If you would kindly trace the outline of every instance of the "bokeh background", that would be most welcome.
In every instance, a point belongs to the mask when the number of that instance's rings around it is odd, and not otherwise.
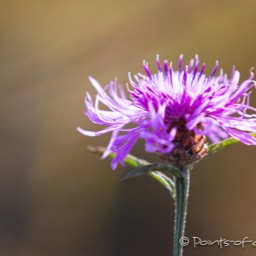
[[[85,109],[83,99],[86,91],[95,93],[87,78],[93,75],[103,86],[116,76],[121,83],[127,83],[127,72],[142,72],[142,59],[149,60],[154,71],[155,54],[160,54],[161,58],[176,61],[182,52],[186,61],[198,53],[201,61],[207,63],[207,74],[211,71],[216,59],[220,60],[220,66],[229,74],[234,63],[240,71],[242,79],[248,78],[250,67],[256,66],[255,0],[217,0],[213,1],[193,0],[132,0],[128,1],[108,0],[42,1],[38,0],[6,1],[1,0],[0,5],[0,105],[0,256],[145,256],[172,255],[173,212],[174,208],[167,191],[149,177],[141,177],[123,182],[119,182],[125,171],[121,168],[114,172],[110,170],[110,160],[103,160],[87,151],[87,144],[106,145],[109,139],[109,135],[98,138],[85,138],[75,130],[77,126],[95,130],[100,128],[90,123],[84,116]],[[193,171],[186,233],[188,237],[197,236],[207,240],[223,238],[236,240],[246,237],[256,241],[256,191],[255,148],[243,145],[235,145],[199,163]],[[256,249],[248,245],[245,249],[232,247],[221,249],[216,246],[206,246],[194,249],[192,245],[185,248],[185,255],[255,255]],[[136,145],[132,153],[152,161],[158,161],[155,156],[144,154],[143,141]],[[255,107],[256,92],[252,96],[252,103]]]

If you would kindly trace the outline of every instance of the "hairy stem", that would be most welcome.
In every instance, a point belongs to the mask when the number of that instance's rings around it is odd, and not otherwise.
[[[182,244],[183,240],[180,239],[184,236],[186,219],[187,208],[188,196],[189,192],[190,174],[190,169],[188,168],[181,168],[182,176],[176,177],[175,178],[176,191],[175,210],[175,219],[174,236],[174,240],[173,255],[176,256],[182,256],[183,254],[183,249]]]

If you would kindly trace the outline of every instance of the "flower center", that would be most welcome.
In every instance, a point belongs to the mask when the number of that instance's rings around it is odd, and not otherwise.
[[[204,157],[207,153],[206,136],[197,134],[192,130],[188,130],[186,127],[186,121],[183,119],[182,119],[172,122],[168,130],[169,133],[175,126],[177,130],[175,138],[172,142],[175,146],[173,150],[169,154],[165,155],[160,155],[161,159],[171,164],[177,166],[186,166],[194,163],[198,161]],[[198,123],[197,127],[199,130],[202,125]]]

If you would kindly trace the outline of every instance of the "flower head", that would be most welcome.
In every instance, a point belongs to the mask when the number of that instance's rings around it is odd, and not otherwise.
[[[203,157],[207,153],[206,138],[213,142],[217,142],[228,137],[232,137],[248,145],[256,145],[256,139],[248,133],[256,133],[256,109],[249,105],[251,90],[255,85],[252,71],[248,79],[239,84],[239,73],[234,67],[229,80],[222,70],[216,75],[218,68],[218,61],[209,77],[204,74],[205,64],[200,67],[198,56],[191,60],[189,65],[182,67],[182,54],[178,63],[178,71],[174,71],[172,64],[165,60],[162,64],[158,56],[156,61],[158,69],[157,73],[152,74],[148,68],[148,64],[144,62],[145,74],[129,75],[129,97],[126,96],[123,87],[113,80],[104,88],[93,78],[89,78],[97,93],[95,102],[88,92],[85,99],[87,110],[86,114],[92,122],[106,126],[103,130],[95,132],[78,128],[78,131],[87,136],[97,136],[112,131],[112,136],[103,157],[107,156],[111,152],[117,153],[112,163],[112,168],[115,169],[118,163],[122,163],[125,158],[139,138],[145,139],[145,151],[158,153],[165,160],[176,165],[184,165],[193,163]],[[100,109],[99,103],[105,105],[108,109]]]

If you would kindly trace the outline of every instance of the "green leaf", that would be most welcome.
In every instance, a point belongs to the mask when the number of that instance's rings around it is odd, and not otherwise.
[[[173,181],[173,180],[163,173],[160,171],[169,172],[170,172],[175,175],[181,175],[181,174],[178,169],[172,166],[168,166],[164,164],[151,164],[147,161],[136,157],[132,155],[128,154],[126,158],[124,159],[124,163],[135,168],[128,172],[122,179],[123,180],[138,176],[147,174],[157,181],[167,189],[170,193],[173,198],[175,198],[175,185]],[[99,146],[98,147],[92,146],[87,146],[90,151],[100,155],[102,155],[106,149],[105,147]],[[116,154],[111,152],[107,157],[114,158]]]
[[[124,163],[128,165],[133,167],[137,167],[143,165],[148,165],[151,163],[147,161],[136,157],[130,154],[128,154],[124,160]],[[92,152],[101,155],[105,152],[106,148],[102,146],[91,146],[91,145],[87,148]],[[110,158],[114,158],[116,154],[112,152],[107,156]]]
[[[173,199],[175,200],[176,194],[175,184],[173,180],[166,175],[160,172],[156,171],[152,172],[150,172],[149,175],[156,180],[166,188],[170,193]]]
[[[181,177],[182,175],[182,174],[179,169],[171,165],[167,165],[162,163],[153,163],[155,164],[144,165],[133,169],[126,174],[123,179],[125,179],[137,176],[144,174],[148,174],[155,171],[162,172],[168,172],[174,175],[174,176]]]
[[[181,177],[182,175],[178,169],[172,166],[159,163],[155,163],[157,164],[152,164],[145,166],[140,166],[129,171],[127,173],[122,179],[123,180],[129,179],[135,177],[146,174],[149,175],[156,180],[166,188],[170,193],[173,198],[175,198],[175,185],[173,181],[173,180],[163,173],[161,172],[169,172],[176,176]]]
[[[208,156],[210,156],[214,154],[220,150],[225,148],[226,147],[237,143],[241,141],[238,140],[233,138],[229,138],[229,139],[224,140],[219,143],[215,143],[210,145],[208,148]],[[254,137],[256,137],[256,134],[250,134]]]

